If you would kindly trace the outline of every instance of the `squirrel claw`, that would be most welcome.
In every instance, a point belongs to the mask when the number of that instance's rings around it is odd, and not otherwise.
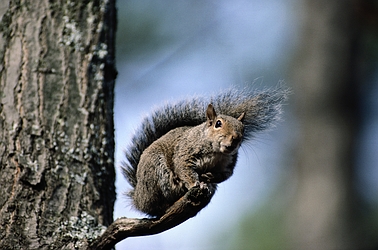
[[[201,174],[201,178],[204,182],[209,183],[211,183],[214,178],[213,174],[210,172],[206,172],[208,173]]]
[[[210,189],[208,185],[207,184],[207,183],[201,181],[200,183],[200,181],[196,181],[193,186],[194,187],[199,187],[199,189],[205,190],[209,192],[210,192]]]
[[[202,182],[199,183],[201,184],[199,184],[201,189],[208,189],[208,187],[206,183]]]
[[[204,190],[209,194],[211,194],[211,191],[208,185],[206,184],[208,183],[200,182],[200,189]]]

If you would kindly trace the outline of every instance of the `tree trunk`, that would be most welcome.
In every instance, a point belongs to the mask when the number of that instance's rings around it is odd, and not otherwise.
[[[354,161],[354,146],[358,123],[357,106],[356,101],[358,92],[355,86],[354,47],[356,32],[354,25],[353,6],[351,1],[329,0],[316,1],[305,0],[303,5],[302,18],[303,27],[301,43],[294,69],[293,79],[298,119],[300,124],[300,131],[295,163],[297,177],[296,194],[291,207],[289,225],[292,230],[293,249],[355,249],[354,242],[355,238],[352,234],[353,222],[353,205],[354,197],[352,177],[352,172]]]
[[[88,242],[104,230],[113,220],[113,205],[115,198],[115,190],[114,183],[115,175],[113,163],[114,157],[113,96],[114,81],[116,74],[114,66],[115,12],[115,0],[59,1],[44,0],[40,1],[25,1],[1,0],[0,5],[0,178],[0,249],[85,249]]]

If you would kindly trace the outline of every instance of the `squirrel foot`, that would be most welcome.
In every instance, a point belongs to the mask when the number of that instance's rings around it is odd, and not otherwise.
[[[209,189],[207,184],[203,182],[200,182],[199,185],[201,189]]]
[[[198,188],[206,193],[210,195],[212,194],[211,188],[208,185],[208,184],[202,181],[196,181],[192,188]]]
[[[209,195],[212,195],[214,192],[213,188],[210,187],[207,183],[201,182],[200,182],[199,186],[201,190],[202,190]]]

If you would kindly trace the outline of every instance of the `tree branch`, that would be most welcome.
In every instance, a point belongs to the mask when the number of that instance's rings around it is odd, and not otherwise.
[[[189,190],[186,194],[171,206],[163,216],[157,219],[151,219],[143,218],[145,219],[127,218],[119,218],[112,223],[103,234],[98,238],[89,246],[88,250],[110,250],[117,243],[129,237],[152,235],[157,234],[172,228],[193,217],[203,208],[209,203],[214,193],[205,188],[201,188],[200,186],[195,186]]]

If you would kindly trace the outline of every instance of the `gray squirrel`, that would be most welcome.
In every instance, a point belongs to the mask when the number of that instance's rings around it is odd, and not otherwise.
[[[125,152],[127,161],[122,164],[123,173],[133,189],[128,194],[137,209],[153,217],[161,217],[178,200],[190,189],[196,185],[206,189],[213,196],[218,184],[228,179],[232,174],[237,161],[238,150],[242,142],[252,139],[256,132],[264,130],[271,126],[280,118],[283,103],[286,99],[289,91],[281,85],[276,88],[263,90],[259,92],[231,89],[222,92],[211,98],[196,98],[166,105],[156,110],[149,116],[144,119],[140,128],[132,138],[132,143]]]

